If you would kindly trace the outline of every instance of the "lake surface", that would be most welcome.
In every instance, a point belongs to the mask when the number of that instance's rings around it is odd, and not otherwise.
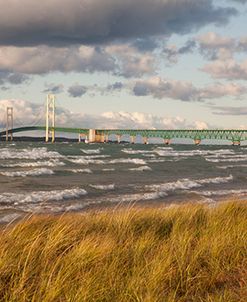
[[[247,147],[178,145],[166,146],[160,145],[98,144],[58,143],[54,144],[34,143],[1,143],[0,148],[0,223],[6,223],[27,213],[59,213],[84,210],[90,207],[135,203],[153,203],[170,204],[187,201],[200,202],[214,204],[220,199],[236,195],[240,198],[245,198],[247,194]]]

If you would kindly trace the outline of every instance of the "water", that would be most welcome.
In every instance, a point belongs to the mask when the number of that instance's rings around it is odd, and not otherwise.
[[[223,198],[225,199],[234,195],[244,199],[247,194],[247,147],[175,145],[171,146],[153,145],[141,145],[93,144],[89,145],[73,143],[60,143],[52,144],[17,142],[8,144],[1,143],[0,152],[0,223],[5,223],[29,213],[60,213],[74,211],[79,211],[92,207],[134,203],[142,203],[167,204],[188,201],[214,203]]]

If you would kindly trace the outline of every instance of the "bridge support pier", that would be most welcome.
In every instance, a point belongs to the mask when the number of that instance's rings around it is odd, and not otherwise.
[[[241,145],[241,141],[239,140],[233,140],[232,142],[232,146],[240,146]]]
[[[131,144],[135,144],[135,141],[136,137],[134,136],[130,136],[130,138]]]
[[[195,146],[196,145],[200,145],[201,143],[201,139],[194,139]]]
[[[119,145],[121,142],[121,135],[117,135],[117,141]]]
[[[144,144],[148,144],[148,138],[147,137],[143,137],[143,142]]]

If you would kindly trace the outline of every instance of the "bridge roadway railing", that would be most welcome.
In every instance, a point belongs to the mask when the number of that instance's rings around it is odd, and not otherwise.
[[[183,130],[185,129],[177,130],[155,130],[135,129],[96,129],[95,132],[96,136],[107,136],[114,135],[122,137],[124,135],[132,137],[136,137],[138,136],[148,138],[162,138],[167,140],[176,139],[176,138],[181,139],[186,138],[200,141],[206,139],[224,140],[228,140],[232,142],[239,142],[247,140],[247,130],[237,130],[233,129],[225,130]],[[60,127],[56,127],[55,130],[56,132],[67,133],[81,134],[87,136],[89,135],[90,129],[82,128],[74,128]],[[31,126],[29,127],[25,127],[15,128],[9,131],[9,133],[15,133],[35,131],[45,131],[45,126]],[[0,136],[6,136],[6,131],[0,132]]]
[[[157,138],[169,139],[180,138],[188,138],[194,140],[214,139],[219,140],[228,140],[234,142],[247,140],[247,130],[234,130],[236,129],[228,130],[135,130],[129,129],[131,130],[123,129],[124,130],[116,129],[114,130],[111,129],[107,130],[96,130],[96,134],[107,135],[116,135],[121,136],[125,135],[134,136],[138,136],[150,138],[156,137]]]

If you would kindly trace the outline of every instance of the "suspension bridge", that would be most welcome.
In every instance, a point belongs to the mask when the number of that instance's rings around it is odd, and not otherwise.
[[[135,143],[137,138],[141,138],[144,144],[148,143],[150,138],[162,138],[165,144],[170,144],[175,139],[191,139],[197,146],[204,140],[228,141],[233,145],[240,145],[242,141],[247,141],[247,130],[238,130],[234,129],[224,130],[219,129],[205,130],[180,129],[176,130],[159,130],[137,129],[98,129],[76,128],[58,127],[55,123],[55,97],[52,95],[48,95],[46,107],[46,125],[40,126],[33,125],[31,126],[13,127],[13,108],[8,106],[7,111],[6,130],[0,132],[0,137],[4,137],[6,141],[13,140],[13,135],[16,133],[23,133],[33,131],[45,132],[45,140],[47,143],[50,139],[53,143],[55,140],[55,133],[76,134],[79,142],[83,141],[91,143],[105,143],[114,140],[120,143],[124,137],[128,139],[130,143]]]

